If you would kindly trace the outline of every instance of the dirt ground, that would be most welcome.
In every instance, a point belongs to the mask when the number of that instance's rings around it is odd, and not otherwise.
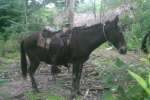
[[[139,57],[140,53],[128,52],[128,54],[126,55],[121,55],[117,53],[119,52],[112,50],[98,50],[93,53],[92,54],[90,58],[84,65],[81,82],[81,89],[83,96],[81,96],[82,100],[84,97],[84,100],[101,100],[97,98],[101,98],[102,91],[104,88],[101,83],[101,81],[97,78],[98,74],[96,70],[96,68],[97,66],[92,63],[92,60],[99,58],[106,59],[113,59],[117,57],[121,57],[126,63],[135,62],[139,62]],[[27,100],[27,98],[25,94],[26,93],[29,91],[32,91],[30,79],[28,78],[27,80],[23,80],[21,76],[20,67],[19,61],[17,61],[13,63],[8,65],[6,70],[1,72],[0,73],[0,79],[7,80],[8,82],[4,84],[0,85],[0,100],[23,100]],[[72,79],[71,78],[71,69],[69,72],[66,68],[62,67],[62,72],[56,76],[56,82],[54,82],[52,76],[50,72],[51,66],[47,66],[46,64],[42,63],[37,71],[35,75],[36,80],[38,84],[38,87],[42,93],[49,92],[50,92],[53,94],[66,98],[69,96],[71,87],[71,83]],[[38,100],[45,100],[41,98],[40,96]]]

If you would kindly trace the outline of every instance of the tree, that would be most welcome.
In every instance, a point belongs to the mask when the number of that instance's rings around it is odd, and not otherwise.
[[[74,19],[74,12],[75,4],[75,0],[66,0],[66,9],[68,12],[68,21],[70,25],[69,28],[71,29],[73,27]]]
[[[20,12],[24,9],[18,9],[19,7],[21,8],[21,6],[24,6],[20,3],[22,2],[18,2],[21,0],[12,0],[14,1],[10,0],[0,0],[0,31],[2,34],[1,36],[3,37],[4,41],[8,41],[7,40],[10,34],[8,33],[6,33],[6,28],[9,27],[14,23],[16,23],[20,21],[22,16],[22,12]]]

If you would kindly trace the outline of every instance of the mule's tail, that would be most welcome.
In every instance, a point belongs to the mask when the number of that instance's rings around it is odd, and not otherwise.
[[[21,45],[21,67],[23,78],[25,78],[26,80],[27,74],[27,63],[26,56],[24,48],[24,42],[22,40]]]
[[[147,44],[146,46],[147,42],[147,39],[150,34],[148,32],[144,37],[142,41],[142,43],[141,48],[144,53],[148,53]]]

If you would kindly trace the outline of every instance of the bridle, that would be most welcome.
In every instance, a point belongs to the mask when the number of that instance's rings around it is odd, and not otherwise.
[[[106,34],[105,27],[106,24],[105,23],[101,25],[103,25],[103,29],[102,27],[104,37],[107,42],[113,45],[109,40]]]

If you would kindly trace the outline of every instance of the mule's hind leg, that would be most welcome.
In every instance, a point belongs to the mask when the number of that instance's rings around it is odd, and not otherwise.
[[[55,83],[56,81],[56,75],[62,71],[57,67],[59,66],[53,65],[52,64],[51,70],[52,78]]]
[[[39,91],[37,87],[36,80],[35,82],[34,74],[37,68],[38,68],[39,62],[38,61],[36,62],[31,62],[29,69],[29,75],[31,79],[32,84],[32,88],[35,89],[36,92],[40,92]]]

